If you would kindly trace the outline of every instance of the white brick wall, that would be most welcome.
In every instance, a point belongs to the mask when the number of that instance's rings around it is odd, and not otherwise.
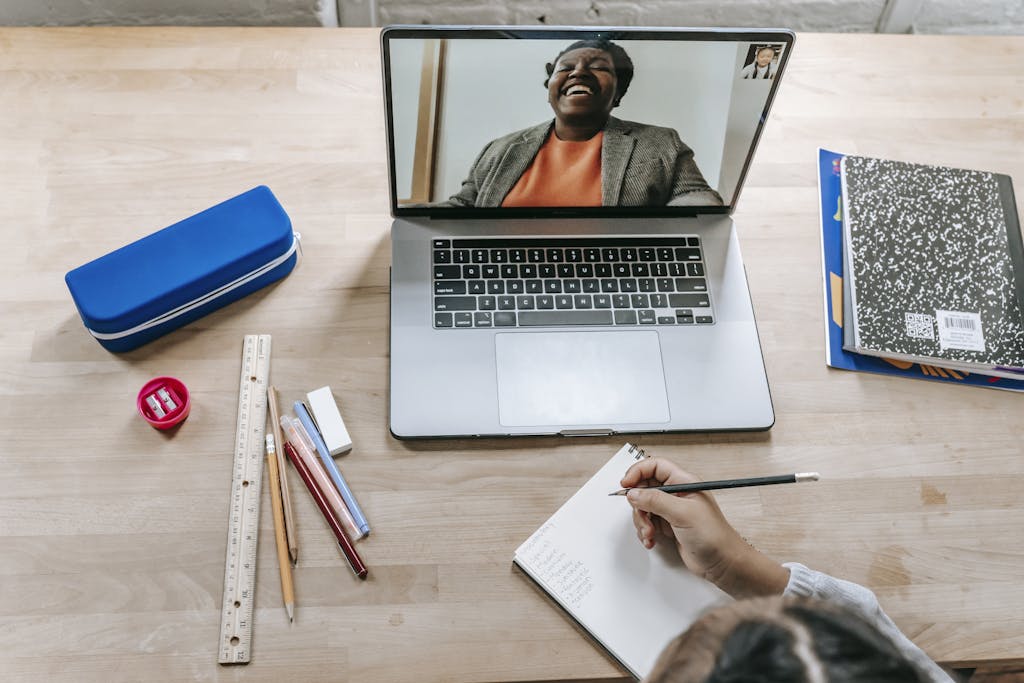
[[[161,25],[337,25],[362,26],[392,23],[449,23],[606,25],[781,26],[806,31],[874,32],[886,0],[0,0],[0,25],[156,24]],[[913,23],[915,33],[975,33],[1024,34],[1024,0],[892,0],[921,4]]]

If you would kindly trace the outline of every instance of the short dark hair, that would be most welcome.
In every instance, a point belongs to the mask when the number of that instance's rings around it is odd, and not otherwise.
[[[896,647],[889,639],[858,614],[830,603],[810,599],[770,598],[737,602],[711,611],[665,648],[649,680],[653,683],[805,683],[818,679],[835,683],[919,683],[925,680],[922,673]]]
[[[586,39],[574,42],[557,54],[555,61],[545,65],[548,78],[544,82],[544,87],[547,88],[549,80],[559,59],[566,53],[580,48],[596,48],[609,53],[612,59],[617,81],[617,90],[615,102],[617,105],[626,92],[633,77],[634,69],[632,60],[622,47],[606,39]]]

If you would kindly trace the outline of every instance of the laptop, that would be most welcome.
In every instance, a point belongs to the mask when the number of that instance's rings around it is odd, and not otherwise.
[[[397,438],[532,435],[601,435],[634,433],[770,429],[774,414],[736,229],[731,217],[795,38],[786,30],[396,26],[382,29],[381,40],[390,184],[392,255],[390,305],[390,429]]]

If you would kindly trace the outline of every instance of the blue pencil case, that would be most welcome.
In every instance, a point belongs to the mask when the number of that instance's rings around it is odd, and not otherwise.
[[[128,351],[199,318],[288,275],[297,261],[298,236],[293,233],[290,219],[268,186],[259,186],[67,272],[65,280],[86,329],[107,349],[116,352]]]

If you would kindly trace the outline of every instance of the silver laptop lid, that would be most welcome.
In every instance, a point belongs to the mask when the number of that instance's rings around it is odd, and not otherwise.
[[[732,213],[795,38],[787,30],[622,28],[454,27],[394,26],[381,31],[391,207],[394,216],[470,217],[695,215],[699,213]],[[540,161],[549,157],[556,170],[565,159],[590,158],[594,168],[573,171],[601,182],[553,187],[550,167],[544,176]]]

